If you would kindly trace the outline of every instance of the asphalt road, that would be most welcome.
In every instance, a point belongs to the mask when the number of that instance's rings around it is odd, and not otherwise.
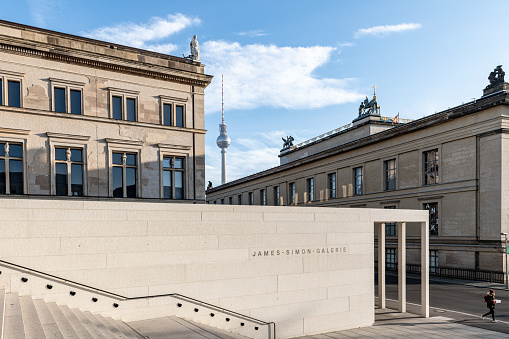
[[[496,298],[501,300],[502,302],[496,306],[495,312],[497,323],[492,323],[491,318],[481,319],[481,315],[489,311],[483,299],[484,295],[490,290],[488,288],[457,284],[443,281],[430,280],[430,317],[440,316],[454,319],[453,322],[509,334],[509,291],[501,289],[494,289],[496,294]],[[407,277],[407,312],[420,314],[420,278]],[[386,294],[388,307],[397,309],[397,303],[389,301],[392,299],[397,301],[397,276],[386,274]],[[377,287],[377,277],[375,276],[375,286]],[[375,295],[377,295],[377,288],[375,289]]]

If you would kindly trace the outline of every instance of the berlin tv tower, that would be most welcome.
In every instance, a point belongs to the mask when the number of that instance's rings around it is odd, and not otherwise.
[[[227,179],[226,178],[226,150],[230,145],[231,141],[226,132],[226,126],[224,119],[224,100],[223,79],[222,75],[222,122],[219,126],[220,135],[218,137],[216,141],[217,146],[221,149],[222,157],[222,169],[221,184],[225,184]]]

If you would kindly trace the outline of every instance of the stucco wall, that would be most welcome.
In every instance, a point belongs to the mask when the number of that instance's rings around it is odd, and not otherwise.
[[[111,292],[131,297],[171,293],[178,293],[223,307],[262,320],[276,322],[278,337],[287,337],[371,325],[374,321],[374,291],[373,222],[386,219],[414,221],[427,219],[425,211],[358,209],[194,205],[139,202],[38,199],[0,199],[0,213],[3,221],[0,225],[0,259]],[[165,314],[130,312],[129,319]],[[18,277],[12,287],[21,284]]]

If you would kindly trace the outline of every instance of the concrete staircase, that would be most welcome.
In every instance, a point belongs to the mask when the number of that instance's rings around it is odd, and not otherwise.
[[[62,338],[83,339],[108,339],[112,338],[139,339],[145,338],[123,322],[89,312],[83,312],[78,309],[71,309],[66,306],[60,306],[53,302],[46,302],[41,299],[34,299],[29,295],[21,296],[17,293],[5,293],[5,290],[0,289],[0,339],[58,339]]]

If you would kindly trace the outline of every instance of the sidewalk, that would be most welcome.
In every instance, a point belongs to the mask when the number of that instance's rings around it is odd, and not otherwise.
[[[375,322],[374,326],[360,328],[348,330],[294,338],[295,339],[320,339],[343,338],[437,338],[488,338],[492,339],[505,338],[509,338],[509,334],[502,333],[478,328],[455,323],[449,322],[447,318],[439,316],[428,318],[422,318],[414,314],[408,313],[398,313],[397,311],[389,309],[375,309]]]

